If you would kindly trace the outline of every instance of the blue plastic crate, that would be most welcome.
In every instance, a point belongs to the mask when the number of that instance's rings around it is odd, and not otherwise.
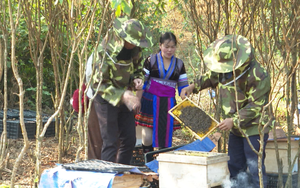
[[[13,109],[7,109],[7,119],[19,119],[19,112],[18,112]],[[1,110],[0,113],[0,119],[2,120],[4,116],[4,111]]]
[[[20,125],[20,120],[8,120],[6,121],[7,125],[7,138],[12,139],[16,139],[21,138],[23,137],[22,132]],[[24,118],[27,134],[29,139],[34,138],[35,133],[33,133],[33,132],[36,127],[36,123],[32,121],[26,121]],[[0,131],[2,134],[3,128],[3,123],[1,119]]]

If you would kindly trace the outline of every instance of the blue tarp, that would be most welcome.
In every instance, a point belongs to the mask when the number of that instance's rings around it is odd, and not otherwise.
[[[39,184],[38,188],[64,188],[68,187],[75,188],[87,188],[91,187],[96,188],[112,188],[114,176],[123,176],[123,174],[109,173],[98,172],[92,171],[68,170],[64,168],[59,164],[58,165],[58,166],[52,169],[48,169],[43,171]],[[144,174],[137,168],[132,168],[132,169],[128,171],[137,174]]]
[[[197,140],[191,143],[176,149],[174,150],[184,150],[199,151],[210,152],[215,146],[215,144],[207,137],[201,141],[199,140]],[[157,173],[158,173],[158,162],[156,159],[147,163],[146,164],[151,170]]]
[[[111,188],[112,186],[113,179],[116,175],[113,173],[105,173],[89,171],[83,171],[67,170],[61,167],[62,166],[58,166],[52,169],[50,169],[44,170],[44,171],[41,176],[38,188],[62,188],[66,187],[79,188],[86,188],[90,187],[99,188]],[[100,181],[94,181],[96,180],[102,180]]]

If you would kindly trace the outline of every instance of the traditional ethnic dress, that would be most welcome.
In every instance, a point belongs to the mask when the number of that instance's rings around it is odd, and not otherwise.
[[[141,109],[140,113],[136,115],[136,125],[144,126],[148,127],[153,128],[153,147],[172,147],[172,140],[173,130],[181,128],[181,124],[170,115],[168,113],[169,110],[176,105],[175,95],[177,86],[179,95],[182,88],[188,86],[188,81],[185,68],[183,62],[179,59],[173,56],[168,70],[164,69],[163,59],[160,52],[159,54],[154,54],[145,60],[144,64],[145,80],[144,87],[144,91],[141,102]]]

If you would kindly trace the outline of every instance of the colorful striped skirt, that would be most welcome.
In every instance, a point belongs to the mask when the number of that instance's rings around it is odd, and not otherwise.
[[[140,113],[135,116],[136,120],[136,125],[149,127],[153,129],[153,147],[172,147],[172,139],[173,131],[181,128],[181,124],[168,113],[169,110],[176,105],[176,101],[174,97],[159,97],[155,95],[151,94],[144,91],[141,103],[141,109]]]

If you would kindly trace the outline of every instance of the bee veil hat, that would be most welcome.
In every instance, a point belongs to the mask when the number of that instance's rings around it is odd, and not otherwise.
[[[137,46],[144,48],[150,47],[153,45],[152,36],[152,35],[149,30],[145,27],[143,23],[136,19],[130,19],[127,17],[120,17],[115,19],[113,24],[114,28],[114,29],[119,35],[122,38],[128,42]]]
[[[204,62],[209,69],[214,72],[221,73],[226,73],[235,70],[240,67],[248,60],[251,53],[252,47],[249,41],[244,37],[240,35],[227,35],[223,37],[218,39],[209,45],[207,49],[203,52],[204,58]]]

